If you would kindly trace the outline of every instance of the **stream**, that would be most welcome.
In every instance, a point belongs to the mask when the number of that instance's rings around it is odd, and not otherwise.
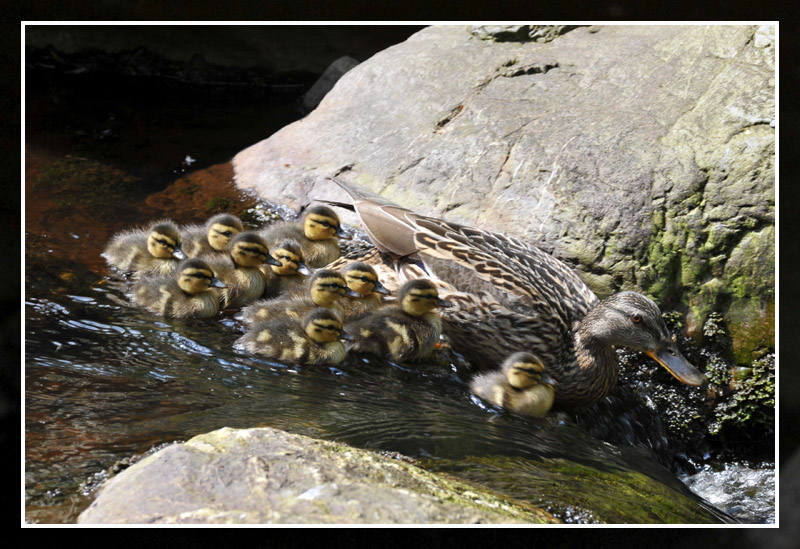
[[[548,478],[533,480],[541,471],[525,472],[526,460],[555,462],[563,458],[595,470],[635,471],[681,489],[685,487],[743,523],[775,522],[774,462],[705,463],[698,471],[677,477],[634,448],[619,448],[593,438],[564,413],[533,421],[489,407],[471,394],[456,363],[405,365],[353,357],[337,367],[297,367],[234,352],[232,344],[243,328],[231,315],[209,320],[165,320],[129,305],[126,282],[111,274],[100,254],[113,233],[167,216],[182,224],[201,222],[218,211],[242,212],[256,204],[256,199],[234,189],[229,157],[301,116],[296,103],[303,86],[285,88],[256,105],[241,98],[202,94],[188,102],[181,90],[147,96],[119,81],[119,87],[106,92],[30,77],[26,100],[24,436],[25,440],[25,521],[29,523],[74,523],[112,469],[168,444],[223,427],[245,428],[265,426],[411,458],[425,468],[446,472],[497,489],[509,489],[507,478],[497,473],[497,462],[483,463],[484,456],[500,456],[523,469],[521,498],[542,506],[566,522],[589,523],[609,520],[580,505],[566,506],[546,491]],[[562,491],[580,493],[580,480],[558,477]]]

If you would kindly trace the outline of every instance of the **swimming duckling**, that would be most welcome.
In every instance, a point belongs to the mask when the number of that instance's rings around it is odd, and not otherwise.
[[[442,328],[441,320],[438,314],[431,311],[435,308],[449,306],[450,303],[439,299],[436,285],[428,279],[415,279],[404,284],[398,292],[397,299],[398,304],[387,305],[348,324],[348,330],[356,338],[351,350],[355,352],[370,354],[396,361],[418,360],[430,354],[440,337]]]
[[[517,352],[508,357],[503,363],[498,371],[478,375],[470,382],[470,388],[473,393],[493,404],[519,414],[534,417],[543,417],[550,409],[554,401],[555,394],[554,389],[555,381],[545,373],[545,367],[539,358],[529,352]]]
[[[265,278],[259,267],[265,262],[274,265],[282,264],[270,255],[267,245],[263,238],[254,231],[246,231],[236,235],[230,242],[228,248],[230,254],[228,258],[209,259],[208,263],[217,275],[228,287],[221,292],[223,308],[239,308],[260,298],[263,294],[266,284]]]
[[[259,267],[266,280],[266,284],[263,296],[267,298],[274,298],[289,292],[303,291],[308,276],[312,273],[304,262],[302,247],[294,240],[287,239],[270,248],[272,255],[280,264],[263,265]]]
[[[135,304],[165,317],[187,317],[206,318],[219,314],[219,293],[212,288],[224,288],[225,284],[215,277],[213,270],[205,261],[197,258],[182,260],[174,275],[157,275],[143,276],[134,284],[131,294],[131,301]]]
[[[287,238],[297,241],[302,247],[306,264],[312,268],[322,267],[340,257],[341,253],[336,237],[347,239],[351,238],[341,229],[339,217],[331,208],[321,205],[315,205],[308,208],[302,218],[301,222],[286,222],[272,225],[262,229],[262,234],[271,248]]]
[[[364,262],[359,261],[350,264],[341,271],[349,288],[359,295],[340,299],[339,306],[342,312],[342,317],[345,322],[358,318],[381,307],[383,303],[382,295],[388,295],[389,291],[378,279],[377,273],[373,267]]]
[[[342,296],[354,296],[358,294],[348,288],[344,278],[340,273],[327,269],[320,269],[308,280],[307,287],[304,292],[294,292],[281,297],[258,301],[243,309],[241,317],[246,326],[252,327],[264,322],[283,317],[288,317],[299,320],[311,311],[319,307],[330,309],[340,315],[339,303]]]
[[[181,249],[181,236],[175,224],[170,221],[161,221],[154,224],[148,229],[136,229],[124,231],[116,234],[110,241],[103,254],[109,265],[127,273],[133,273],[137,276],[144,275],[168,275],[174,272],[180,260],[185,260],[186,256]]]
[[[292,318],[282,317],[260,325],[255,330],[247,332],[236,341],[235,347],[251,353],[263,355],[275,360],[301,364],[337,364],[342,362],[346,355],[346,350],[340,339],[352,339],[349,335],[343,332],[341,318],[333,311],[323,308],[315,308],[302,321]]]
[[[220,256],[225,254],[227,246],[231,239],[244,230],[242,223],[238,218],[230,214],[222,213],[212,217],[203,225],[193,225],[182,227],[180,231],[183,238],[182,250],[189,257],[197,257],[205,255]]]

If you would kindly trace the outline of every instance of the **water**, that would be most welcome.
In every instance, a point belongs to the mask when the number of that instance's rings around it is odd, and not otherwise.
[[[684,486],[644,453],[594,440],[568,416],[556,415],[533,421],[489,407],[469,394],[456,362],[408,366],[352,357],[340,366],[296,367],[234,352],[232,345],[242,328],[232,316],[206,320],[165,320],[129,306],[126,281],[114,279],[99,254],[114,232],[166,216],[180,223],[197,222],[218,211],[243,212],[254,200],[233,189],[226,159],[244,145],[229,138],[236,124],[230,123],[226,132],[197,132],[198,119],[177,130],[168,99],[156,101],[159,116],[133,116],[131,106],[117,112],[112,125],[103,109],[90,109],[92,94],[59,94],[57,108],[48,92],[37,95],[29,86],[26,153],[25,282],[25,521],[45,523],[72,523],[86,506],[110,470],[161,446],[222,427],[245,428],[267,426],[414,459],[424,467],[460,476],[546,507],[564,520],[591,523],[605,518],[581,502],[581,477],[567,475],[565,466],[590,468],[595,472],[635,472],[680,490]],[[704,473],[684,481],[724,510],[747,522],[774,522],[774,488],[769,466],[756,475]],[[211,127],[225,116],[246,126],[237,139],[257,130],[264,137],[263,119],[270,119],[273,131],[299,115],[288,98],[268,103],[257,117],[250,106],[235,110],[232,101],[197,110]],[[159,128],[148,124],[168,125],[170,146],[161,152]],[[201,160],[185,164],[186,155]],[[717,500],[714,489],[727,492]]]

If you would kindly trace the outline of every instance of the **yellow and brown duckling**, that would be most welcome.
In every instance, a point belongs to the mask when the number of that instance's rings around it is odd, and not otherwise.
[[[208,262],[220,280],[228,286],[221,293],[223,308],[237,308],[242,307],[260,298],[263,294],[267,283],[260,268],[265,262],[274,265],[281,265],[280,261],[271,256],[265,240],[254,231],[246,231],[236,235],[229,243],[228,248],[229,258],[209,259]]]
[[[355,292],[359,296],[349,296],[340,300],[339,306],[342,313],[342,317],[345,322],[358,318],[379,308],[383,305],[383,295],[389,295],[389,291],[379,280],[375,269],[371,266],[364,262],[357,261],[348,265],[341,270],[349,289]]]
[[[224,288],[225,284],[218,279],[208,263],[201,259],[193,258],[182,261],[173,275],[153,275],[140,277],[131,289],[131,301],[135,304],[162,316],[182,318],[189,317],[204,318],[216,316],[220,310],[219,306],[220,298],[217,288]]]
[[[396,361],[409,361],[418,360],[429,355],[438,341],[442,332],[442,326],[440,316],[432,310],[438,307],[448,307],[449,303],[439,298],[437,286],[430,279],[416,279],[405,283],[397,293],[397,304],[387,305],[347,324],[348,329],[355,339],[351,349],[354,352],[374,355]]]
[[[494,405],[522,415],[534,417],[543,417],[552,407],[555,396],[554,387],[556,383],[545,371],[545,367],[539,358],[529,352],[517,352],[507,358],[498,371],[476,375],[470,382],[470,388],[473,393]]]
[[[322,205],[313,205],[306,210],[299,222],[284,222],[266,227],[261,230],[268,244],[272,248],[284,240],[289,239],[294,240],[301,245],[306,264],[312,268],[324,267],[341,256],[340,250],[337,238],[351,238],[342,230],[338,215],[329,207]]]
[[[246,333],[236,341],[235,347],[250,353],[262,355],[274,360],[298,364],[337,364],[342,362],[346,355],[346,349],[340,339],[351,339],[344,331],[341,319],[335,312],[325,308],[316,308],[306,315],[301,321],[293,318],[283,317],[261,324],[255,329]]]
[[[193,225],[182,227],[180,231],[183,238],[182,250],[188,257],[213,256],[224,256],[227,252],[227,247],[232,238],[244,230],[242,222],[237,217],[230,214],[222,213],[212,217],[203,225]]]
[[[302,292],[305,287],[308,275],[312,274],[305,262],[301,245],[294,240],[286,239],[271,247],[271,254],[280,264],[261,265],[260,269],[266,280],[266,284],[263,296],[267,298],[274,298],[287,293],[298,291]]]
[[[108,264],[125,273],[132,273],[137,276],[146,275],[168,275],[173,273],[177,267],[178,263],[187,258],[181,248],[182,239],[177,227],[172,221],[159,221],[147,229],[134,229],[121,232],[112,237],[103,254]]]
[[[243,309],[241,317],[246,326],[252,327],[264,322],[283,317],[288,317],[297,320],[301,319],[312,310],[319,307],[330,309],[340,315],[339,302],[343,296],[354,296],[358,294],[349,289],[343,276],[338,272],[328,269],[319,269],[308,280],[307,285],[303,292],[294,292],[272,299],[260,300]]]
[[[497,356],[507,356],[521,349],[531,350],[547,364],[548,372],[558,383],[555,388],[556,406],[573,409],[598,401],[610,392],[618,379],[618,362],[614,347],[621,346],[643,351],[685,384],[699,386],[707,383],[706,378],[681,355],[662,318],[658,306],[646,296],[630,291],[620,292],[601,301],[569,266],[536,247],[506,235],[417,214],[338,178],[332,177],[351,197],[354,203],[345,206],[357,213],[373,243],[380,252],[378,269],[401,270],[403,265],[421,266],[441,283],[443,297],[454,304],[442,313],[444,334],[455,350],[468,357],[471,364],[478,368],[494,368]]]

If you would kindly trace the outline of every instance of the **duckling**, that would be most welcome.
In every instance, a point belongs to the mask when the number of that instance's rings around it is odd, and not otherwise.
[[[110,241],[103,254],[108,264],[126,273],[133,273],[137,276],[144,275],[168,275],[174,272],[180,260],[185,260],[186,256],[181,249],[181,237],[177,227],[173,222],[166,220],[155,223],[148,229],[136,229],[124,231],[116,234]]]
[[[134,284],[131,294],[131,301],[135,304],[165,317],[187,317],[206,318],[219,314],[219,293],[212,288],[224,288],[225,284],[216,278],[209,264],[198,258],[182,260],[174,275],[157,275],[143,276]]]
[[[355,339],[351,351],[381,356],[394,361],[418,360],[430,354],[439,339],[442,329],[441,319],[437,313],[432,312],[435,307],[448,307],[450,303],[439,299],[436,285],[430,279],[417,279],[406,282],[398,291],[397,300],[398,304],[387,305],[348,324],[348,329]]]
[[[341,229],[339,217],[331,208],[321,205],[314,205],[307,209],[302,218],[301,222],[285,222],[263,228],[262,233],[269,246],[273,247],[286,238],[295,240],[301,244],[306,263],[309,267],[316,268],[325,266],[342,255],[337,241],[335,237],[349,239],[350,237]]]
[[[283,317],[259,325],[257,329],[246,333],[236,341],[235,347],[251,353],[263,355],[275,360],[301,364],[337,364],[342,362],[346,355],[346,350],[340,339],[352,339],[343,331],[341,318],[333,311],[323,308],[316,308],[306,315],[302,321],[293,318]]]
[[[339,305],[342,312],[342,317],[345,322],[358,318],[381,307],[383,303],[382,295],[389,295],[389,291],[378,279],[378,275],[373,267],[364,262],[359,261],[350,264],[343,269],[342,273],[349,288],[358,294],[358,297],[348,297],[340,300]]]
[[[271,248],[273,257],[278,260],[279,265],[271,264],[268,268],[265,264],[259,267],[266,280],[266,284],[263,296],[267,298],[273,298],[288,292],[302,291],[305,286],[307,277],[311,272],[304,262],[302,247],[294,240],[286,239]]]
[[[282,264],[270,255],[267,245],[263,238],[254,231],[246,231],[236,235],[230,242],[228,248],[230,254],[228,258],[209,259],[208,263],[217,275],[228,286],[220,293],[224,308],[239,308],[261,297],[266,286],[266,282],[263,274],[259,267],[266,262],[276,266]]]
[[[180,232],[183,237],[182,250],[189,257],[197,257],[206,255],[219,256],[224,255],[228,244],[232,238],[244,230],[242,223],[238,218],[230,214],[222,213],[212,217],[203,225],[192,225],[181,228]]]
[[[356,296],[356,293],[348,288],[344,278],[340,273],[327,269],[320,269],[308,280],[307,289],[303,292],[294,292],[282,297],[258,301],[243,309],[241,318],[247,327],[254,327],[261,323],[286,316],[297,320],[301,319],[312,310],[319,307],[330,309],[340,315],[339,303],[342,296]]]
[[[542,417],[550,410],[555,398],[554,381],[545,371],[545,367],[538,357],[529,352],[517,352],[508,357],[501,365],[500,370],[478,375],[471,380],[470,387],[472,392],[490,403],[521,415],[536,417]]]

